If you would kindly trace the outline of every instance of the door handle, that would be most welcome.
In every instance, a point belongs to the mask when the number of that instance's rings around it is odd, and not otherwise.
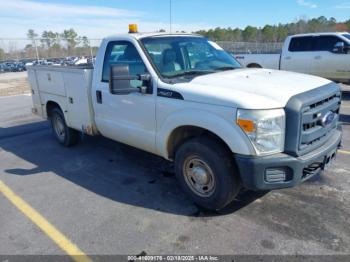
[[[317,60],[319,60],[323,57],[321,56],[315,56],[316,61]]]
[[[291,60],[291,58],[292,57],[289,56],[285,57],[285,60]]]
[[[96,99],[97,103],[102,104],[102,92],[99,90],[97,90],[96,93]]]

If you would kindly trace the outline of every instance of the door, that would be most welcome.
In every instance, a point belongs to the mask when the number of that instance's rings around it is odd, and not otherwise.
[[[296,72],[304,73],[308,74],[311,73],[311,62],[314,55],[313,50],[312,52],[313,37],[309,36],[303,37],[295,37],[291,38],[289,45],[288,50],[283,50],[281,60],[281,70],[291,71]]]
[[[348,52],[344,52],[340,53],[334,52],[335,45],[340,42],[344,43],[344,46],[347,48],[348,44],[340,38],[336,36],[332,35],[324,35],[315,37],[315,54],[313,58],[312,70],[312,74],[323,77],[336,80],[350,80],[350,55]]]
[[[127,94],[111,94],[109,90],[109,84],[110,66],[113,64],[129,64],[130,75],[143,74],[148,72],[146,67],[133,43],[126,41],[114,41],[107,44],[101,76],[101,80],[98,82],[93,94],[94,98],[95,120],[99,130],[103,135],[112,139],[144,150],[150,152],[155,152],[155,132],[156,128],[155,111],[155,103],[156,99],[154,94],[144,94],[136,92]],[[132,80],[130,84],[134,87],[138,87],[142,85],[142,81],[136,80]]]

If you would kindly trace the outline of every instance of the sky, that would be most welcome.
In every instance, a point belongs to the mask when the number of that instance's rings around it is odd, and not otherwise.
[[[169,30],[169,6],[170,0],[59,0],[0,0],[0,38],[24,38],[28,29],[33,29],[40,33],[44,30],[49,30],[61,32],[65,29],[74,28],[79,34],[98,39],[108,35],[127,32],[128,24],[137,23],[140,31],[150,32],[162,29]],[[312,18],[322,16],[333,17],[340,21],[350,19],[350,0],[247,0],[243,1],[235,0],[172,0],[172,11],[173,31],[182,30],[189,32],[204,29],[219,27],[243,28],[248,25],[261,26],[268,24],[274,24],[292,22],[301,17]]]

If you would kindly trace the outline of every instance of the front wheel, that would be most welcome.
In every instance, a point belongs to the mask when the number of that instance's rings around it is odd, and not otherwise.
[[[177,150],[175,158],[175,167],[176,175],[182,188],[196,204],[207,209],[214,210],[218,210],[223,208],[231,202],[238,193],[240,189],[240,180],[232,159],[232,153],[219,141],[206,137],[192,139],[186,142]]]
[[[51,112],[50,117],[51,123],[53,130],[55,136],[59,142],[61,144],[67,147],[71,146],[75,144],[79,141],[79,132],[75,130],[68,127],[65,121],[64,115],[63,115],[62,111],[58,108],[54,108]]]

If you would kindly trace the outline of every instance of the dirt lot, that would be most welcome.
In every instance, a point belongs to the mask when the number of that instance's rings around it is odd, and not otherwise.
[[[0,98],[0,180],[9,188],[49,222],[66,238],[88,255],[139,254],[184,254],[293,255],[350,255],[350,88],[344,87],[341,122],[344,130],[343,147],[331,169],[295,188],[273,191],[266,193],[242,192],[230,207],[219,213],[206,212],[193,205],[180,190],[168,163],[157,157],[101,137],[84,137],[82,142],[74,148],[63,148],[54,140],[49,124],[30,114],[31,96],[25,95]],[[0,192],[0,261],[6,260],[6,255],[63,255],[66,251],[49,236],[48,227],[40,228],[30,219],[12,202]],[[7,90],[13,87],[2,85],[2,89]],[[71,247],[66,241],[64,247]],[[341,261],[349,261],[347,256]],[[14,82],[23,80],[8,80]],[[319,258],[313,261],[323,261]]]
[[[29,85],[27,81],[27,72],[15,72],[11,73],[4,73],[0,74],[0,96],[6,96],[30,93],[30,89]]]

